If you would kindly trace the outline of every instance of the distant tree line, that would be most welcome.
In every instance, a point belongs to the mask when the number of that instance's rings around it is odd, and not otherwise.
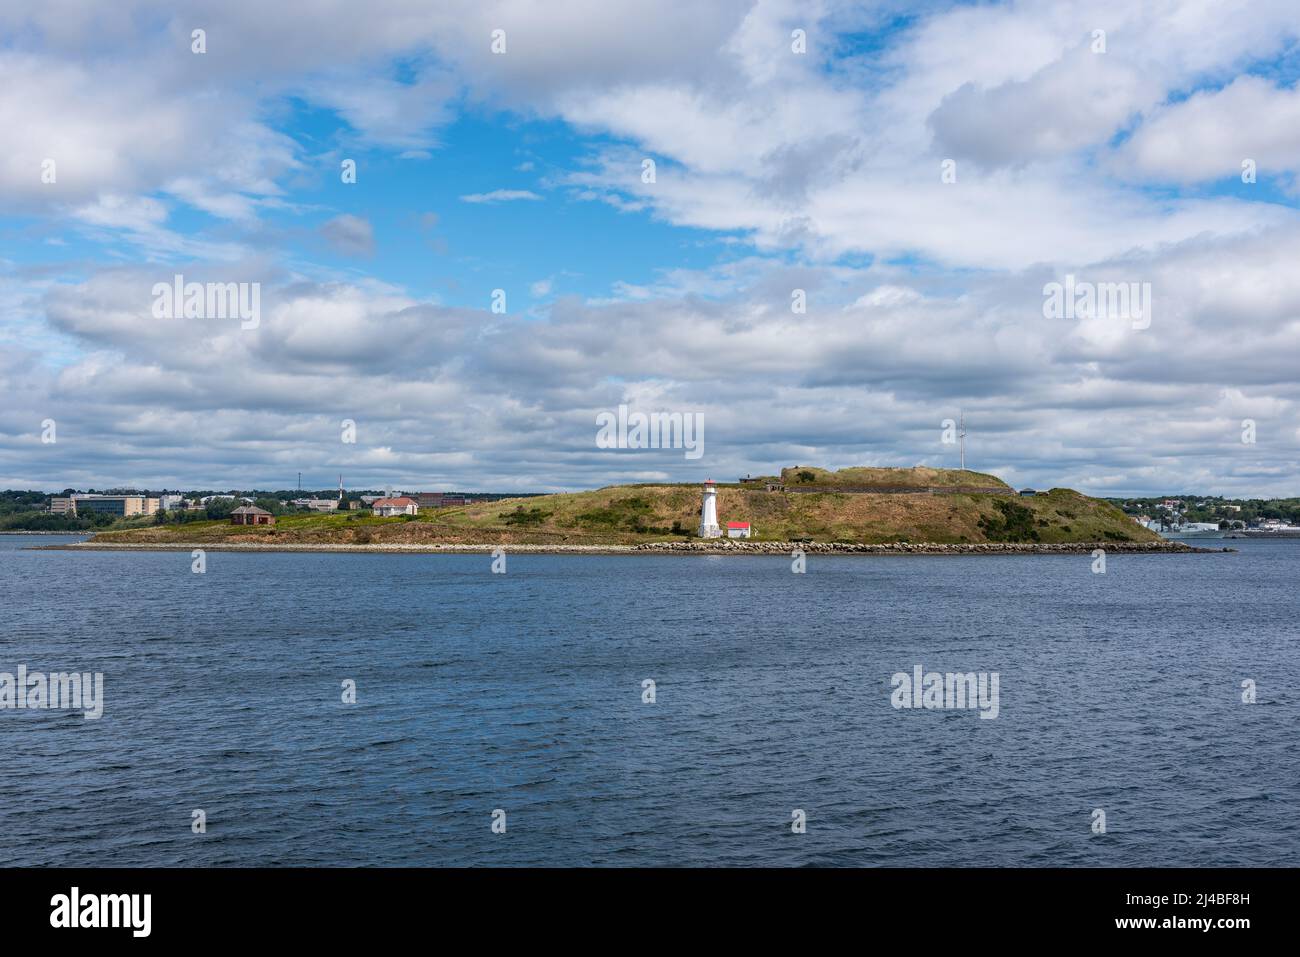
[[[1184,504],[1180,514],[1185,522],[1219,522],[1242,521],[1249,525],[1265,519],[1277,519],[1292,524],[1300,524],[1300,498],[1260,499],[1241,499],[1188,495],[1168,495],[1142,498],[1108,499],[1129,514],[1146,514],[1156,519],[1165,511],[1158,507],[1166,500],[1179,500]]]
[[[277,516],[307,511],[284,503],[299,498],[336,499],[339,490],[307,490],[249,491],[193,490],[182,494],[182,498],[192,501],[210,498],[202,509],[160,510],[152,516],[121,517],[87,510],[75,516],[48,513],[51,497],[69,497],[80,490],[69,488],[53,495],[41,491],[23,490],[0,491],[0,531],[55,531],[82,532],[111,527],[136,527],[149,524],[181,524],[195,522],[228,520],[232,511],[245,503],[242,499],[251,498],[255,505]],[[143,490],[127,490],[124,494],[158,496]],[[357,501],[362,493],[355,491],[347,494],[346,501]],[[519,523],[528,524],[532,515],[525,515]],[[383,494],[372,490],[364,494]],[[521,493],[521,497],[536,493]]]
[[[113,516],[98,514],[82,516],[54,515],[47,512],[50,496],[43,492],[33,491],[9,491],[0,492],[0,531],[83,531],[112,524]]]

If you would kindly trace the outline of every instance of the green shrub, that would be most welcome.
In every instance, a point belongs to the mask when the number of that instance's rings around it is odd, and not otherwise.
[[[998,500],[994,504],[1001,517],[982,516],[977,524],[990,541],[1038,541],[1040,537],[1034,525],[1034,511],[1016,501]]]
[[[527,527],[540,525],[549,517],[549,513],[539,508],[526,508],[521,505],[504,517],[503,521],[506,525]]]

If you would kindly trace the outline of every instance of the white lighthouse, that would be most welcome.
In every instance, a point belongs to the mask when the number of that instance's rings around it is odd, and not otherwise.
[[[722,531],[718,523],[716,505],[716,483],[710,478],[704,484],[699,536],[703,538],[722,537]]]

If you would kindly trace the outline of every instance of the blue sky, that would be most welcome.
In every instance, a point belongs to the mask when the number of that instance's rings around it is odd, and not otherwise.
[[[1300,15],[1285,3],[1172,5],[1140,10],[1122,2],[1006,4],[668,3],[649,21],[635,4],[580,2],[542,9],[511,2],[427,4],[379,0],[362,13],[346,5],[126,2],[109,19],[93,4],[9,4],[0,15],[0,124],[16,138],[0,165],[0,486],[284,487],[298,472],[373,486],[542,490],[766,472],[791,464],[956,465],[941,422],[964,411],[971,429],[967,461],[1017,484],[1068,485],[1100,494],[1188,491],[1295,495],[1300,432],[1293,358],[1300,353],[1300,234],[1295,213],[1300,152]],[[179,272],[192,281],[256,283],[262,293],[259,325],[156,318],[148,290]],[[696,462],[677,450],[597,448],[595,417],[618,406],[704,417],[706,454]],[[1151,323],[1138,329],[1122,315],[1046,320],[1043,287],[1069,274],[1085,282],[1150,284]],[[358,422],[358,442],[339,442],[341,420]],[[357,183],[340,181],[345,159],[357,162]],[[490,311],[494,289],[506,291],[506,313]],[[58,441],[41,442],[44,421],[58,422]],[[495,29],[506,31],[506,53],[490,50]],[[205,30],[205,52],[192,51],[193,29]],[[641,180],[644,159],[656,162],[655,182]]]
[[[578,135],[564,123],[520,120],[483,109],[468,111],[440,132],[441,145],[424,156],[405,158],[387,151],[331,147],[329,152],[358,161],[358,183],[343,185],[334,162],[293,195],[293,201],[313,207],[312,213],[269,216],[267,221],[297,239],[306,225],[311,243],[292,242],[293,254],[333,271],[355,270],[449,305],[478,308],[487,303],[494,288],[525,291],[535,283],[550,280],[555,292],[594,298],[609,295],[615,282],[649,284],[663,268],[702,268],[727,252],[713,232],[673,227],[645,212],[622,212],[604,203],[574,200],[562,180],[596,151],[612,144],[608,138]],[[367,218],[375,228],[375,254],[362,264],[323,249],[314,231],[341,212]],[[327,144],[347,139],[350,129],[336,114],[296,111],[287,129],[293,136]],[[460,197],[515,191],[535,198],[469,203]],[[539,297],[528,294],[521,304],[531,308]]]

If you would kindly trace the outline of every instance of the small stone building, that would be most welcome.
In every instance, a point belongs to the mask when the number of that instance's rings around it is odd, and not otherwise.
[[[275,525],[275,517],[272,513],[256,506],[248,505],[239,507],[232,511],[230,518],[232,525]]]

